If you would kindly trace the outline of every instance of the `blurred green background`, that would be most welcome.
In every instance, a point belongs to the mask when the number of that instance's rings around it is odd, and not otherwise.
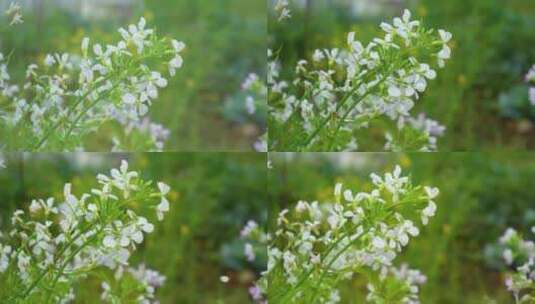
[[[416,20],[422,20],[425,26],[445,29],[453,33],[452,57],[444,70],[440,70],[438,79],[433,81],[413,111],[414,115],[423,112],[447,127],[446,135],[437,142],[440,151],[462,151],[487,150],[495,148],[515,150],[535,147],[535,106],[530,104],[528,97],[528,86],[524,82],[524,76],[535,62],[535,0],[449,0],[445,1],[429,0],[296,0],[291,2],[292,18],[280,23],[271,13],[268,27],[269,47],[280,52],[284,68],[283,75],[291,75],[298,59],[311,57],[315,49],[345,47],[348,32],[355,31],[358,39],[366,43],[382,33],[378,25],[383,21],[391,22],[392,17],[399,16],[404,8],[409,8]],[[383,133],[373,133],[372,127],[370,137],[383,145]]]
[[[367,153],[308,153],[294,154],[275,153],[270,155],[273,169],[269,171],[269,199],[273,202],[278,202],[279,209],[291,207],[299,200],[325,202],[333,199],[334,184],[341,181],[345,188],[355,191],[369,191],[372,186],[368,175],[373,172],[382,174],[393,169],[396,164],[401,164],[404,174],[412,176],[413,184],[435,186],[440,189],[440,195],[436,200],[438,207],[436,216],[430,220],[429,225],[422,228],[420,236],[412,239],[402,255],[396,259],[398,265],[406,261],[410,267],[420,269],[427,276],[428,282],[422,286],[420,299],[422,303],[465,303],[469,304],[490,303],[515,303],[505,285],[504,267],[497,241],[507,227],[514,227],[528,236],[530,227],[535,226],[535,159],[528,153],[440,153],[423,154]],[[348,304],[365,303],[366,284],[356,276],[354,280],[343,285],[341,289],[342,299],[346,299]],[[270,223],[277,217],[270,214]]]
[[[187,47],[183,54],[184,64],[151,107],[150,116],[153,121],[162,124],[172,132],[164,150],[181,151],[213,150],[224,151],[251,151],[257,136],[263,133],[262,127],[252,119],[238,122],[232,118],[245,112],[245,98],[242,102],[243,107],[234,109],[232,113],[224,113],[225,106],[230,98],[241,98],[240,85],[249,73],[265,74],[266,26],[266,4],[261,0],[91,0],[18,0],[23,6],[24,24],[13,27],[1,27],[0,32],[0,51],[5,54],[14,51],[9,68],[12,75],[19,80],[24,77],[26,66],[34,62],[41,62],[47,53],[64,52],[79,53],[81,40],[85,36],[91,37],[92,42],[108,43],[118,41],[120,36],[116,29],[138,21],[142,15],[147,19],[148,27],[155,27],[159,34],[175,38],[186,43]],[[92,151],[108,150],[112,143],[105,129],[91,138],[85,150]],[[7,6],[11,1],[1,0],[0,5]]]
[[[97,186],[96,173],[108,174],[110,169],[118,167],[121,159],[129,160],[130,170],[138,171],[145,180],[162,181],[170,185],[172,189],[170,195],[171,209],[162,223],[151,217],[156,228],[154,232],[148,235],[131,259],[131,265],[146,263],[148,267],[155,269],[167,277],[166,283],[157,292],[157,298],[163,303],[216,303],[220,304],[249,303],[248,288],[266,265],[265,253],[257,252],[258,260],[253,263],[247,262],[243,252],[243,242],[239,239],[240,231],[248,220],[255,220],[262,225],[267,220],[266,167],[265,155],[257,153],[193,153],[101,154],[83,153],[79,154],[5,154],[7,168],[0,170],[0,230],[7,231],[11,214],[17,208],[27,209],[32,199],[54,197],[60,202],[62,198],[63,184],[72,182],[73,193],[78,196]],[[77,287],[78,294],[76,303],[93,303],[100,295],[101,289],[96,283],[89,281]],[[230,276],[230,282],[224,285],[220,280],[221,275]]]

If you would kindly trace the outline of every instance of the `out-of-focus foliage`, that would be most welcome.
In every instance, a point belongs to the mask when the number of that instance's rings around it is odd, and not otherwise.
[[[194,153],[149,153],[126,155],[86,154],[61,155],[55,154],[6,154],[6,169],[0,169],[0,228],[4,231],[9,228],[9,217],[16,208],[27,208],[32,198],[61,197],[62,185],[67,181],[72,181],[72,187],[78,191],[89,191],[97,173],[104,172],[118,165],[120,159],[128,159],[131,169],[142,173],[144,178],[155,178],[169,184],[172,190],[170,196],[171,208],[164,221],[155,223],[155,231],[148,235],[145,242],[131,259],[133,264],[146,263],[167,277],[167,281],[156,294],[161,303],[246,303],[250,300],[247,290],[259,271],[265,269],[265,257],[256,264],[248,263],[244,255],[242,242],[239,238],[241,228],[249,219],[265,224],[267,217],[266,164],[264,155],[252,153],[230,154]],[[79,287],[78,303],[92,303],[101,292],[100,287],[90,283]],[[224,285],[220,280],[221,275],[230,276],[230,282]]]
[[[395,164],[401,164],[404,172],[411,175],[415,183],[437,186],[441,191],[436,201],[438,207],[436,215],[426,228],[421,229],[421,235],[415,238],[404,254],[398,258],[398,262],[406,262],[413,267],[419,269],[429,278],[421,288],[420,298],[423,303],[484,303],[486,297],[493,299],[498,303],[509,303],[513,300],[504,283],[502,272],[505,266],[499,252],[493,245],[507,227],[513,227],[526,234],[535,223],[535,192],[532,185],[535,180],[535,162],[528,153],[502,154],[498,153],[398,154],[276,154],[270,154],[273,167],[269,174],[269,191],[270,201],[280,203],[279,208],[285,208],[299,200],[310,200],[327,201],[332,198],[332,187],[337,182],[344,182],[344,187],[356,191],[369,191],[371,187],[368,176],[372,172],[391,170]],[[354,299],[353,303],[362,303],[367,287],[356,277],[351,284],[344,285],[342,298]]]
[[[403,8],[409,8],[415,14],[414,18],[422,20],[427,27],[444,28],[453,33],[452,58],[447,67],[430,86],[417,105],[415,111],[426,113],[447,127],[446,134],[438,143],[439,150],[475,150],[496,147],[510,149],[533,148],[534,127],[532,111],[527,95],[510,93],[515,87],[524,83],[524,76],[535,61],[535,36],[532,31],[535,26],[535,2],[523,0],[474,0],[470,1],[458,0],[441,1],[431,0],[405,1],[378,1],[356,0],[347,1],[305,0],[289,2],[298,3],[292,7],[292,19],[278,23],[273,15],[269,18],[269,45],[281,53],[279,58],[286,69],[282,71],[283,78],[290,73],[300,58],[311,58],[315,49],[338,47],[345,45],[347,32],[354,31],[359,39],[366,41],[376,36],[380,29],[376,24],[381,21],[390,20],[392,16],[399,15]],[[364,8],[377,6],[378,3],[393,3],[380,10],[365,10]],[[372,141],[383,141],[382,134],[367,134]]]

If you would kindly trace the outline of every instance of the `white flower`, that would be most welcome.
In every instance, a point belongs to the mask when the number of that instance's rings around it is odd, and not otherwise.
[[[444,45],[441,51],[438,53],[438,57],[441,59],[449,59],[451,56],[451,49],[446,45]]]
[[[393,85],[388,88],[388,92],[391,97],[400,97],[401,95],[401,90],[396,86]]]
[[[150,41],[146,38],[154,32],[152,29],[145,29],[146,22],[143,16],[138,22],[137,26],[133,24],[128,26],[128,31],[120,27],[119,32],[125,41],[126,43],[130,43],[134,44],[137,49],[137,54],[142,54],[143,50],[144,50],[145,46],[150,45]]]
[[[167,195],[170,191],[170,187],[166,184],[162,182],[158,182],[158,184],[157,184],[160,191],[160,194],[163,196]]]
[[[154,230],[154,225],[147,221],[147,219],[143,217],[139,217],[138,220],[137,224],[144,232],[149,233],[153,232]]]
[[[31,204],[30,205],[29,209],[31,213],[35,213],[39,212],[40,209],[41,211],[41,205],[36,201],[38,200],[32,200]]]
[[[132,184],[132,180],[138,176],[138,172],[128,172],[128,164],[125,160],[121,160],[120,170],[112,169],[110,173],[112,178],[111,182],[114,186],[123,191],[124,198],[128,198],[130,191],[138,189],[137,188],[136,184]]]
[[[102,282],[101,285],[101,289],[102,287],[103,291],[101,295],[101,300],[106,301],[108,301],[112,299],[111,294],[111,289],[110,285],[106,282]]]
[[[172,40],[172,45],[176,53],[178,53],[182,51],[185,47],[185,44],[182,42],[176,40]]]
[[[531,68],[528,72],[525,77],[525,81],[528,82],[535,82],[535,65],[531,67]]]
[[[117,243],[114,237],[110,235],[106,235],[103,240],[103,245],[107,247],[115,247]]]
[[[16,12],[21,10],[21,6],[16,2],[11,2],[8,8],[5,13],[8,15],[10,15]]]
[[[49,54],[47,54],[45,58],[44,63],[46,66],[50,66],[54,65],[56,61],[55,60],[53,56]]]
[[[438,29],[440,30],[438,31],[443,43],[448,43],[452,38],[452,34],[442,29]]]
[[[157,217],[159,221],[162,221],[164,217],[164,213],[165,213],[169,211],[169,204],[168,200],[164,197],[162,197],[160,202],[156,208],[157,213]]]
[[[255,257],[255,253],[253,247],[250,243],[246,243],[244,248],[244,252],[247,259],[250,262],[254,261],[256,256]]]
[[[512,228],[508,228],[502,236],[500,237],[499,242],[503,244],[505,244],[509,242],[512,239],[517,236],[517,231]]]
[[[11,26],[14,25],[23,23],[22,15],[19,13],[15,13],[12,18],[11,22],[10,23]]]
[[[93,51],[96,56],[99,57],[104,55],[104,53],[101,45],[99,44],[95,44],[93,47]]]
[[[275,100],[270,105],[269,114],[280,127],[275,130],[289,130],[288,138],[306,135],[304,140],[297,144],[304,150],[314,147],[312,144],[319,141],[326,145],[333,145],[331,140],[322,129],[333,127],[337,130],[354,130],[366,128],[373,122],[372,117],[385,116],[394,121],[409,117],[412,108],[428,86],[427,80],[435,79],[437,74],[430,64],[419,60],[427,60],[435,56],[440,67],[445,66],[445,60],[451,58],[451,50],[446,42],[451,40],[451,34],[443,30],[439,32],[422,28],[419,21],[412,21],[410,11],[405,10],[401,18],[394,18],[393,25],[382,22],[381,27],[386,33],[383,37],[374,39],[365,46],[357,40],[354,31],[347,34],[347,47],[319,50],[315,50],[311,60],[320,63],[325,57],[329,64],[312,64],[304,67],[305,60],[297,60],[294,79],[287,81],[279,80],[281,65],[274,56],[272,51],[268,51],[268,70],[267,85]],[[357,140],[353,136],[344,136],[341,142],[330,147],[335,150],[355,149]],[[285,129],[284,125],[293,114],[300,112],[300,126],[295,130]],[[396,143],[397,139],[390,132],[386,149],[404,149],[405,142]],[[356,106],[336,101],[341,91],[355,100],[359,100]],[[274,141],[275,145],[284,150],[285,141]],[[422,53],[405,52],[416,48]],[[421,150],[429,150],[426,145],[422,144]],[[318,126],[317,119],[326,121]],[[334,117],[348,117],[343,120],[334,119]],[[393,53],[397,56],[385,55]],[[436,50],[437,44],[441,48]]]
[[[353,194],[351,190],[345,190],[343,194],[344,195],[344,199],[349,202],[353,201],[354,199]]]
[[[0,244],[0,273],[2,273],[6,271],[9,265],[10,257],[11,251],[12,253],[12,248],[11,246],[7,246]]]
[[[119,240],[119,245],[123,247],[126,247],[130,245],[132,240],[133,241],[138,244],[140,244],[143,240],[143,233],[136,226],[132,225],[125,227],[121,232],[121,234]]]
[[[289,19],[291,16],[290,11],[288,8],[289,5],[288,0],[278,0],[274,8],[275,10],[279,15],[278,19],[281,21],[285,19]]]
[[[98,175],[97,177],[100,182],[104,184],[103,185],[102,189],[93,189],[92,188],[91,193],[98,195],[101,199],[106,200],[110,199],[114,200],[118,200],[118,198],[116,195],[112,194],[112,186],[111,181],[107,176],[103,175]],[[103,181],[107,181],[108,182],[103,182]]]
[[[254,221],[253,220],[249,220],[241,231],[240,234],[242,238],[248,237],[250,234],[258,228],[258,224]]]
[[[379,249],[383,249],[386,245],[386,243],[382,238],[378,237],[374,237],[372,241],[372,245],[376,248]]]
[[[530,104],[533,106],[535,106],[535,87],[530,87],[529,90],[529,96]]]
[[[432,200],[433,199],[437,197],[439,193],[439,189],[435,187],[426,187],[428,186],[424,187],[425,191],[428,196],[428,199]]]
[[[428,223],[429,218],[434,216],[437,208],[435,203],[433,201],[429,201],[428,204],[428,206],[422,210],[421,218],[422,224],[427,225]]]
[[[159,204],[156,208],[158,220],[163,220],[164,213],[169,211],[169,203],[165,196],[166,195],[170,192],[170,188],[167,184],[160,182],[158,184],[159,191],[160,189],[161,200]]]
[[[11,2],[9,7],[6,11],[5,14],[11,17],[10,26],[17,24],[23,23],[21,11],[21,7],[18,3],[14,2]]]
[[[246,99],[246,109],[249,115],[253,115],[255,113],[256,109],[254,98],[251,96],[247,96]]]
[[[504,250],[503,254],[502,254],[505,261],[508,265],[511,265],[513,262],[513,253],[511,249],[508,249]]]
[[[176,72],[176,69],[182,68],[181,67],[183,63],[183,60],[181,56],[178,55],[172,59],[169,63],[169,73],[171,76],[175,76]]]

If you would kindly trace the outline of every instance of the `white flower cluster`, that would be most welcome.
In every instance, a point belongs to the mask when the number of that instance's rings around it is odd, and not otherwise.
[[[165,283],[166,278],[156,271],[151,269],[146,268],[145,264],[140,264],[137,268],[129,267],[126,269],[126,273],[131,276],[142,289],[143,293],[139,294],[136,299],[137,303],[143,304],[158,303],[155,299],[155,291]],[[116,296],[110,283],[106,282],[102,282],[101,286],[102,290],[101,296],[101,300],[110,303],[115,303],[120,297]],[[122,268],[116,272],[114,277],[116,281],[121,281],[125,276],[125,270]]]
[[[43,67],[33,64],[28,67],[23,89],[8,84],[9,77],[5,63],[0,68],[0,88],[5,99],[3,106],[4,111],[0,117],[0,126],[6,131],[6,139],[10,133],[18,134],[15,139],[2,143],[9,149],[41,150],[45,149],[72,150],[83,145],[83,137],[96,130],[106,121],[115,120],[131,133],[133,129],[145,134],[149,140],[154,140],[152,149],[161,149],[163,136],[161,128],[144,126],[141,121],[158,95],[159,89],[166,87],[169,82],[155,68],[157,63],[163,61],[171,76],[175,75],[175,71],[183,65],[180,53],[184,48],[184,44],[178,41],[157,37],[154,30],[145,28],[146,22],[142,17],[137,25],[131,25],[126,29],[119,29],[122,39],[117,44],[103,46],[97,43],[91,46],[89,38],[84,38],[81,45],[82,56],[66,54],[50,54],[46,56]],[[28,138],[22,144],[19,138]]]
[[[418,303],[417,286],[426,280],[419,272],[402,267],[396,271],[394,267],[394,259],[409,242],[411,238],[419,235],[420,231],[415,221],[420,221],[424,226],[435,215],[437,207],[434,201],[439,192],[437,188],[417,186],[413,186],[408,177],[402,176],[400,167],[396,166],[395,170],[382,176],[372,174],[371,179],[375,188],[370,192],[361,192],[355,193],[348,189],[344,190],[341,183],[335,186],[335,201],[323,203],[299,201],[291,211],[287,209],[280,212],[277,222],[277,227],[268,249],[268,267],[259,283],[261,287],[269,282],[270,296],[275,302],[288,303],[336,303],[341,301],[337,288],[340,280],[347,280],[358,274],[376,273],[382,279],[378,282],[370,282],[370,298],[380,304],[379,298],[385,299],[391,296],[377,292],[388,288],[372,288],[378,284],[386,286],[403,282],[403,292],[397,291],[396,299],[401,303]],[[267,295],[267,289],[262,290]]]
[[[516,303],[532,303],[535,298],[535,243],[532,241],[524,240],[517,231],[509,227],[501,237],[500,236],[499,242],[504,246],[504,250],[502,256],[507,265],[514,268],[516,271],[508,276],[505,283],[509,291],[513,293]],[[532,231],[535,235],[535,227],[533,227]]]
[[[291,13],[289,8],[289,4],[288,0],[277,0],[277,3],[276,3],[274,8],[278,15],[278,20],[280,21],[291,18]]]
[[[251,72],[244,81],[241,86],[242,91],[247,93],[245,100],[245,106],[246,112],[250,115],[254,115],[258,112],[259,116],[266,112],[267,88],[264,82],[261,81],[257,74]],[[254,144],[255,151],[262,152],[267,152],[267,132],[263,133]]]
[[[129,151],[133,147],[138,150],[143,150],[145,146],[147,151],[151,150],[162,151],[166,141],[169,137],[171,133],[169,130],[162,125],[152,122],[150,118],[145,117],[140,120],[129,120],[125,117],[117,116],[116,118],[124,127],[124,134],[127,139],[121,139],[117,137],[112,137],[113,144],[112,151],[116,152],[121,151]],[[124,144],[126,141],[135,137],[136,133],[148,136],[148,138],[141,142],[137,141],[129,145]]]
[[[156,188],[149,182],[142,180],[137,172],[129,171],[127,162],[123,160],[119,169],[113,169],[110,176],[100,174],[96,177],[101,186],[79,196],[75,196],[71,191],[71,184],[65,184],[63,198],[59,203],[54,198],[34,200],[30,204],[28,213],[17,209],[11,219],[12,228],[7,239],[0,244],[0,277],[3,282],[18,282],[6,287],[13,301],[45,298],[59,302],[72,299],[73,295],[70,288],[95,270],[107,268],[120,274],[128,267],[130,255],[143,240],[145,235],[154,231],[154,226],[147,218],[137,214],[134,209],[142,205],[141,210],[154,210],[159,220],[163,219],[163,214],[169,210],[169,203],[166,197],[170,190],[169,186],[160,182]],[[160,285],[153,282],[163,282],[159,277],[141,270],[131,272],[145,287],[145,295],[154,293],[152,288]],[[148,282],[143,277],[157,278]]]
[[[241,238],[246,241],[244,248],[244,254],[246,258],[249,262],[253,262],[256,258],[255,249],[265,251],[267,247],[269,239],[269,234],[265,233],[254,220],[249,220],[239,234]],[[260,304],[267,304],[266,293],[267,288],[264,282],[260,281],[254,285],[249,288],[249,293],[254,302]]]
[[[386,275],[379,278],[381,283],[384,283],[385,278],[390,278],[402,284],[407,288],[409,292],[404,291],[406,293],[405,297],[401,299],[400,303],[413,304],[420,304],[419,295],[419,286],[424,284],[428,278],[419,271],[417,270],[410,269],[407,264],[402,264],[400,268],[393,267],[389,269]],[[369,283],[367,287],[369,292],[367,298],[368,301],[373,303],[382,302],[384,298],[382,294],[374,284]],[[395,287],[399,286],[397,283]]]
[[[525,78],[525,79],[527,83],[531,84],[530,88],[529,89],[529,99],[531,103],[531,105],[535,106],[535,64],[526,75]]]
[[[247,91],[252,89],[259,81],[259,78],[257,74],[253,73],[250,73],[243,82],[241,86],[242,91]],[[254,101],[254,97],[250,96],[249,95],[246,99],[246,106],[247,112],[251,115],[255,113],[256,109],[255,103]]]
[[[21,7],[18,3],[14,2],[11,2],[9,7],[6,11],[5,14],[11,19],[10,24],[10,26],[23,23],[22,15],[21,11]]]
[[[412,117],[400,118],[398,121],[398,129],[404,129],[406,124],[415,130],[419,132],[424,135],[427,140],[427,144],[421,145],[419,151],[426,152],[433,151],[437,150],[437,138],[443,136],[445,132],[446,127],[442,125],[438,122],[432,119],[427,118],[425,113],[420,113],[417,117]],[[406,145],[402,144],[397,144],[394,137],[389,131],[384,135],[387,141],[385,145],[385,151],[402,151]]]
[[[381,27],[385,34],[383,38],[376,38],[366,46],[354,38],[356,33],[350,32],[347,37],[347,47],[343,49],[335,48],[315,51],[311,62],[304,60],[299,61],[295,69],[295,79],[290,83],[279,80],[279,65],[271,51],[268,55],[268,79],[270,115],[273,119],[270,128],[277,132],[273,137],[273,145],[282,149],[314,149],[314,145],[323,148],[342,150],[355,140],[353,131],[368,127],[373,120],[384,116],[394,121],[402,120],[397,123],[398,130],[406,125],[402,121],[408,121],[415,103],[426,89],[429,81],[438,77],[433,66],[444,67],[445,61],[451,57],[451,50],[448,44],[452,37],[450,33],[443,30],[437,32],[424,28],[419,21],[412,21],[410,12],[406,10],[401,18],[394,18],[393,25],[382,22]],[[292,147],[282,139],[288,131],[296,128],[295,124],[299,126],[295,132],[307,135],[299,142]]]

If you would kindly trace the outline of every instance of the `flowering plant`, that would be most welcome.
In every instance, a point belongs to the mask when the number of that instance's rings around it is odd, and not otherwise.
[[[23,23],[23,17],[21,11],[21,7],[18,3],[14,2],[11,2],[8,8],[5,13],[8,16],[11,21],[10,22],[10,26]]]
[[[528,84],[530,84],[529,93],[529,98],[531,105],[535,106],[535,65],[534,65],[527,74],[525,79]]]
[[[11,229],[0,237],[0,298],[11,303],[66,303],[75,299],[77,287],[89,278],[102,281],[102,301],[114,303],[128,302],[153,303],[155,288],[163,284],[165,278],[156,272],[146,269],[144,265],[135,268],[129,267],[129,259],[132,253],[143,241],[146,234],[154,231],[154,226],[145,216],[151,210],[160,221],[169,209],[169,203],[166,197],[170,190],[169,186],[160,182],[154,185],[152,181],[144,181],[137,172],[129,171],[127,162],[123,161],[119,169],[113,169],[110,176],[99,174],[96,179],[101,186],[79,196],[72,193],[71,184],[65,184],[63,197],[59,202],[53,198],[32,200],[27,211],[16,210],[11,219]]]
[[[27,67],[24,84],[20,85],[13,84],[7,69],[9,58],[0,54],[0,149],[32,151],[43,150],[68,151],[83,148],[89,136],[94,133],[107,121],[116,121],[115,134],[110,137],[114,150],[160,150],[169,133],[163,126],[150,122],[146,116],[152,103],[157,99],[159,89],[166,87],[169,81],[158,71],[163,68],[173,77],[183,61],[180,53],[185,47],[184,43],[172,39],[159,37],[154,29],[147,29],[145,19],[141,18],[139,22],[119,31],[122,39],[115,44],[103,46],[97,43],[91,45],[89,38],[84,38],[81,43],[81,54],[69,54],[65,53],[47,54],[42,65],[32,64]]]
[[[244,249],[244,255],[248,262],[254,262],[257,258],[257,252],[266,252],[268,244],[270,239],[270,235],[261,229],[261,227],[255,221],[249,220],[240,233],[240,237],[245,240]],[[255,303],[268,304],[265,293],[267,289],[267,280],[260,280],[260,281],[249,287],[249,294]]]
[[[266,102],[267,98],[267,88],[265,82],[260,80],[257,74],[252,73],[248,75],[248,76],[242,85],[242,89],[247,95],[245,99],[245,109],[249,115],[253,115],[258,112],[260,116],[261,115],[267,112],[267,106]],[[254,143],[254,149],[259,152],[267,152],[267,133],[265,133]],[[265,126],[265,117],[260,118]]]
[[[408,245],[410,238],[418,236],[420,232],[416,222],[420,221],[424,225],[428,224],[429,218],[435,216],[436,206],[434,200],[439,192],[437,188],[417,186],[413,185],[408,177],[401,175],[401,170],[398,165],[392,173],[386,173],[383,178],[375,174],[370,175],[375,188],[370,192],[360,192],[356,193],[337,184],[334,191],[334,201],[324,203],[299,201],[292,210],[284,209],[278,216],[276,229],[273,235],[261,238],[268,243],[268,266],[252,293],[261,303],[265,297],[276,303],[338,303],[342,300],[337,288],[342,281],[350,279],[358,275],[368,281],[368,301],[376,303],[418,303],[418,286],[424,283],[426,279],[419,271],[410,269],[405,265],[396,268],[394,261],[399,252]]]
[[[277,0],[276,4],[275,2],[274,10],[277,14],[278,16],[278,20],[280,21],[291,18],[291,12],[289,8],[289,4],[288,0]]]
[[[507,289],[512,292],[516,303],[533,303],[535,300],[535,243],[532,241],[524,240],[516,230],[510,228],[505,231],[504,235],[500,237],[499,241],[502,246],[504,246],[502,256],[506,264],[514,270],[514,272],[508,275],[505,284],[506,282]],[[535,233],[535,227],[533,227],[531,232]]]
[[[384,125],[387,142],[384,148],[388,150],[418,150],[427,151],[436,149],[436,137],[441,136],[445,129],[436,122],[422,116],[416,119],[411,117],[411,110],[416,102],[425,91],[428,85],[428,81],[437,78],[436,68],[443,68],[451,55],[450,42],[452,35],[444,30],[427,29],[418,21],[411,20],[411,13],[406,9],[402,17],[393,19],[393,25],[382,22],[381,27],[385,34],[383,38],[376,38],[365,46],[357,40],[354,32],[348,34],[346,47],[342,49],[332,49],[316,50],[310,60],[302,60],[298,62],[292,79],[288,81],[280,79],[280,65],[277,52],[268,51],[268,64],[269,146],[275,151],[307,151],[357,150],[360,133],[375,123]]]
[[[516,84],[506,91],[501,93],[498,98],[498,107],[501,115],[507,118],[517,120],[517,127],[519,132],[527,132],[531,127],[529,121],[533,121],[535,117],[535,66],[533,66],[524,77],[524,82],[520,84]]]

